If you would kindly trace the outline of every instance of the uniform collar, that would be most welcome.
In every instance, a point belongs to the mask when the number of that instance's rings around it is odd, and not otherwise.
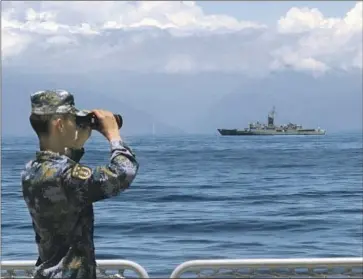
[[[69,148],[68,150],[67,148],[66,154],[62,155],[60,153],[51,151],[40,151],[36,152],[36,156],[37,160],[55,160],[65,157],[72,160],[78,163],[84,154],[84,148],[79,149],[75,149]]]
[[[62,155],[59,153],[51,151],[37,151],[36,154],[36,159],[39,160],[54,160],[59,159]]]

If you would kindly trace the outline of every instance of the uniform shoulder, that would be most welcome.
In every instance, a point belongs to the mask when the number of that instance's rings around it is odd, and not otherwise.
[[[72,169],[76,164],[75,162],[71,160],[66,156],[59,155],[57,156],[48,157],[46,156],[40,157],[40,156],[35,159],[30,161],[26,164],[24,169],[22,172],[22,178],[24,179],[37,176],[41,180],[48,180],[60,178],[68,169]]]
[[[75,179],[86,180],[91,177],[92,173],[92,169],[91,168],[87,166],[82,164],[76,163],[71,168],[71,177]]]
[[[32,169],[35,162],[35,160],[31,160],[27,162],[21,172],[21,177],[24,178],[31,170]]]

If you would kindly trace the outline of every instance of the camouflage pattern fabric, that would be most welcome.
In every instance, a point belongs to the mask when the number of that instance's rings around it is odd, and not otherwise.
[[[42,115],[61,114],[65,114],[69,113],[74,114],[80,116],[85,116],[90,112],[83,110],[79,110],[75,108],[74,96],[67,91],[63,90],[44,90],[36,92],[31,95],[31,106],[33,114]]]
[[[76,161],[69,157],[48,151],[37,152],[35,160],[28,162],[21,176],[23,196],[29,210],[33,223],[39,253],[39,257],[33,278],[69,278],[96,279],[96,266],[93,237],[94,220],[92,203],[115,196],[130,186],[137,173],[139,166],[131,149],[121,141],[112,141],[110,163],[104,166],[99,166],[93,169],[76,162],[82,157],[83,151],[75,157],[79,157]]]

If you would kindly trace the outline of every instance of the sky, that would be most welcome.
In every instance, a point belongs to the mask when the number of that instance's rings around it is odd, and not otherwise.
[[[99,67],[108,60],[107,68],[115,67],[112,56],[121,56],[115,68],[125,70],[175,72],[216,71],[220,70],[239,71],[258,67],[257,71],[272,70],[288,66],[297,69],[310,69],[316,72],[323,72],[331,68],[362,68],[362,2],[295,2],[291,1],[273,2],[228,2],[224,3],[212,2],[135,2],[60,2],[30,2],[2,2],[2,54],[3,66],[16,66],[21,67],[35,63],[42,69],[71,71],[65,67],[71,64],[73,70],[81,69],[81,61],[90,60],[87,67]],[[259,62],[247,58],[251,53],[262,56]],[[214,46],[211,41],[218,40]]]
[[[105,2],[47,1],[7,1],[2,3],[1,42],[3,74],[16,78],[32,76],[33,86],[22,86],[28,94],[37,87],[49,85],[60,86],[60,75],[65,76],[64,86],[72,86],[80,80],[88,81],[76,86],[85,92],[88,87],[103,88],[108,97],[127,101],[129,106],[144,111],[160,119],[160,107],[149,108],[142,100],[159,99],[174,110],[167,112],[169,124],[183,118],[181,113],[173,118],[173,113],[179,109],[173,103],[181,102],[198,104],[199,109],[206,111],[246,79],[262,79],[278,73],[286,76],[290,73],[308,75],[313,78],[326,77],[340,73],[359,77],[362,70],[362,1],[263,1],[259,2],[215,1],[182,1],[164,2],[142,1],[109,1]],[[125,72],[135,75],[144,75],[145,86],[137,84],[137,90],[126,86]],[[187,92],[180,92],[171,88],[180,87],[181,79],[184,83],[197,84]],[[215,88],[224,88],[208,96],[204,91],[207,86],[211,92]],[[8,85],[7,90],[16,91],[21,89]],[[178,126],[189,127],[192,119]],[[208,79],[201,77],[196,75],[207,75]],[[166,75],[161,78],[151,75]],[[121,88],[118,93],[109,93]],[[18,98],[12,94],[9,98]]]

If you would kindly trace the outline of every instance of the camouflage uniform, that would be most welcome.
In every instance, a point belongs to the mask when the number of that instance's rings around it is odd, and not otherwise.
[[[131,149],[127,147],[123,141],[111,141],[111,154],[109,164],[104,166],[99,166],[92,170],[88,167],[79,163],[84,152],[83,148],[79,150],[75,150],[68,156],[48,151],[37,152],[35,160],[29,162],[22,173],[22,186],[23,196],[29,210],[33,223],[39,255],[34,274],[35,278],[73,278],[96,279],[96,267],[93,237],[94,224],[93,203],[117,195],[122,191],[129,187],[136,175],[139,166]],[[74,98],[69,92],[57,90],[59,91],[42,91],[34,93],[31,97],[32,113],[39,114],[70,113],[83,116],[86,112],[77,110],[74,106]]]

